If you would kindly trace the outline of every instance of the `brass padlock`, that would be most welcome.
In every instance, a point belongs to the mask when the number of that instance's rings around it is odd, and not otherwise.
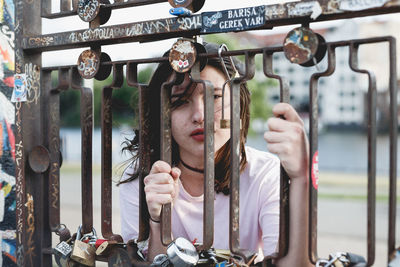
[[[77,232],[76,239],[74,243],[72,252],[71,257],[71,259],[81,264],[88,266],[95,266],[95,260],[96,250],[92,245],[85,243],[81,241],[81,231],[82,225],[80,225]]]

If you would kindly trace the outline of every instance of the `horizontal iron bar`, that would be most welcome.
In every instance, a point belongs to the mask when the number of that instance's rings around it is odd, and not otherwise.
[[[84,47],[95,45],[103,45],[132,42],[137,42],[154,41],[176,37],[197,35],[201,33],[203,27],[202,22],[202,15],[198,14],[188,17],[177,17],[146,21],[81,30],[35,36],[25,36],[22,40],[22,47],[26,52],[30,51],[35,52]],[[283,4],[265,5],[265,18],[263,24],[253,29],[271,29],[272,27],[292,24],[341,19],[400,12],[400,3],[395,0],[373,0],[369,1],[351,0],[342,0],[339,5],[336,0],[321,0],[319,1],[310,1],[292,2]],[[231,9],[230,16],[233,20],[235,16],[239,16],[245,12],[249,8]],[[315,13],[315,10],[319,10],[321,14],[318,17],[319,12]],[[316,15],[315,21],[310,17]],[[247,27],[242,30],[249,30]]]
[[[385,42],[390,40],[394,37],[388,36],[383,36],[381,37],[377,37],[361,39],[348,40],[331,42],[326,43],[334,47],[348,46],[350,44],[368,44],[381,42]],[[272,47],[259,48],[244,50],[235,50],[222,52],[221,56],[236,56],[245,55],[247,52],[251,54],[261,54],[265,51],[270,52],[279,52],[283,51],[283,46],[270,46]],[[169,60],[168,57],[157,57],[153,58],[146,58],[142,59],[126,60],[107,62],[102,63],[102,65],[106,65],[119,64],[125,65],[128,63],[141,64],[145,64],[165,62]],[[43,67],[42,70],[45,71],[54,71],[59,69],[60,67],[65,68],[69,68],[76,67],[76,65],[67,65],[63,66],[59,66]],[[207,53],[202,53],[198,55],[200,57],[215,58],[220,56],[217,53],[213,53],[205,54]]]
[[[168,1],[166,0],[132,0],[134,1],[122,2],[117,2],[110,4],[103,5],[107,8],[115,9],[119,9],[129,7],[141,6],[159,3],[166,2]],[[42,12],[41,17],[43,18],[52,19],[66,17],[70,16],[77,15],[77,11],[76,10],[72,10],[70,11],[63,11],[55,13],[50,13]]]

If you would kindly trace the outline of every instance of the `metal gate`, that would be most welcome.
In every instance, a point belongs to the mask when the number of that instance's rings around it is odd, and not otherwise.
[[[103,79],[111,73],[114,82],[102,89],[102,148],[101,233],[104,238],[117,240],[121,237],[112,229],[111,202],[111,144],[112,114],[111,99],[113,90],[121,87],[125,77],[129,86],[138,90],[140,99],[140,128],[144,127],[146,100],[143,93],[147,85],[138,83],[138,65],[166,61],[167,57],[112,61],[101,53],[101,46],[129,42],[148,42],[177,37],[191,38],[200,34],[267,29],[284,25],[301,24],[307,29],[313,22],[400,12],[400,2],[393,0],[360,1],[356,0],[329,0],[305,1],[250,7],[254,12],[254,23],[246,25],[235,25],[228,20],[229,12],[242,12],[238,9],[213,12],[196,13],[202,6],[204,1],[189,0],[185,1],[169,1],[176,8],[178,2],[194,11],[193,15],[101,27],[109,18],[114,9],[167,2],[163,0],[116,0],[112,2],[60,0],[60,12],[51,13],[51,0],[31,1],[16,0],[16,50],[16,74],[25,75],[28,90],[27,101],[16,103],[16,167],[17,227],[17,261],[19,266],[51,266],[54,245],[51,241],[51,234],[60,230],[60,167],[61,163],[59,127],[60,93],[66,90],[79,90],[81,97],[82,158],[82,233],[90,233],[93,227],[92,170],[93,93],[91,89],[83,86],[82,77]],[[310,109],[310,158],[318,152],[318,78],[329,76],[335,71],[335,48],[346,47],[350,50],[349,60],[352,71],[368,75],[368,116],[368,227],[367,266],[373,265],[375,254],[375,184],[376,162],[376,83],[374,73],[358,68],[358,50],[361,45],[385,42],[389,44],[390,64],[390,171],[388,257],[395,252],[396,187],[397,121],[397,88],[395,39],[389,36],[365,39],[319,43],[319,47],[324,47],[328,60],[327,69],[312,74],[309,93]],[[251,79],[255,73],[254,56],[262,55],[264,75],[279,81],[282,101],[289,102],[290,89],[286,80],[273,72],[273,54],[283,51],[284,47],[266,47],[256,49],[222,52],[223,56],[245,55],[246,74],[233,81],[233,91],[244,81]],[[80,63],[87,58],[96,59],[99,65],[83,68],[79,65],[45,68],[41,67],[41,52],[73,48],[90,47],[87,54],[81,54]],[[283,172],[281,179],[279,255],[270,255],[265,258],[264,265],[270,257],[282,257],[287,253],[289,236],[288,229],[288,180]],[[89,24],[88,29],[41,35],[41,18],[51,19],[77,15]],[[315,264],[319,258],[317,251],[317,189],[310,184],[309,261]],[[231,166],[233,171],[231,193],[230,224],[239,224],[239,191],[238,160],[233,160]],[[213,229],[213,183],[205,191],[205,204],[204,224],[207,229]],[[162,142],[164,154],[160,157],[169,161],[170,135],[167,109],[162,120]],[[171,243],[171,209],[166,205],[162,217],[162,238],[164,243]],[[140,240],[146,239],[148,235],[147,215],[143,208],[145,204],[143,186],[141,182]],[[240,247],[238,228],[230,228],[231,252],[246,259],[246,254]],[[140,136],[141,144],[140,168],[143,175],[149,171],[149,160],[144,136]],[[240,128],[239,118],[230,118],[233,135],[230,142],[237,142]],[[212,246],[212,236],[205,230],[202,248],[207,249]],[[58,85],[52,86],[51,75],[55,71],[58,76]],[[213,181],[212,173],[205,173],[205,182]],[[216,57],[219,55],[202,53],[198,57]],[[192,71],[195,78],[199,78],[198,65]],[[238,101],[233,101],[232,110],[239,110]],[[215,23],[218,19],[225,22],[222,26]],[[100,261],[109,261],[104,257],[96,257]],[[135,265],[142,265],[137,262],[131,261]],[[214,162],[206,162],[209,167]],[[168,106],[166,101],[161,106]]]

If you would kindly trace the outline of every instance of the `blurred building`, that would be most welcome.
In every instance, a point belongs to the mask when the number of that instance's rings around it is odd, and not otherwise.
[[[366,119],[366,94],[368,87],[368,80],[366,75],[353,72],[349,66],[349,47],[338,47],[336,51],[336,68],[334,74],[329,77],[320,78],[318,87],[319,99],[320,124],[330,127],[341,128],[364,128]],[[309,81],[312,74],[326,69],[327,63],[326,57],[315,67],[303,67],[289,62],[283,53],[275,53],[273,62],[274,72],[287,78],[290,84],[291,103],[300,113],[304,113],[304,118],[308,118],[309,98]],[[315,31],[323,36],[327,42],[388,35],[392,33],[400,35],[399,31],[396,31],[395,22],[374,22],[358,24],[353,20],[346,20],[325,28],[316,29]],[[389,52],[387,43],[376,45],[364,45],[360,47],[359,56],[359,67],[373,71],[376,75],[379,95],[380,99],[387,95],[389,66]],[[255,33],[235,33],[243,46],[261,47],[282,45],[284,39],[287,33],[269,35],[263,35]],[[268,89],[268,101],[272,104],[279,102],[279,87]],[[378,111],[378,114],[387,115],[387,111]],[[386,105],[379,105],[379,108],[386,108]]]

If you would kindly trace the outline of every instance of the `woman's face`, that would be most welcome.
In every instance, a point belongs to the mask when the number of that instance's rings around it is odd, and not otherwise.
[[[204,122],[204,104],[205,98],[204,89],[202,84],[191,84],[189,76],[187,74],[184,81],[181,85],[172,87],[171,97],[171,101],[173,108],[171,114],[171,126],[172,134],[179,147],[180,157],[189,162],[193,162],[203,161],[204,143],[205,135]],[[214,135],[215,151],[221,148],[230,138],[230,129],[220,129],[220,121],[222,117],[222,108],[224,108],[224,115],[225,119],[229,119],[230,115],[230,92],[228,84],[225,88],[224,95],[224,107],[222,107],[222,87],[226,80],[222,72],[215,68],[207,65],[200,74],[201,80],[208,80],[214,85]],[[181,96],[186,91],[185,96]]]

